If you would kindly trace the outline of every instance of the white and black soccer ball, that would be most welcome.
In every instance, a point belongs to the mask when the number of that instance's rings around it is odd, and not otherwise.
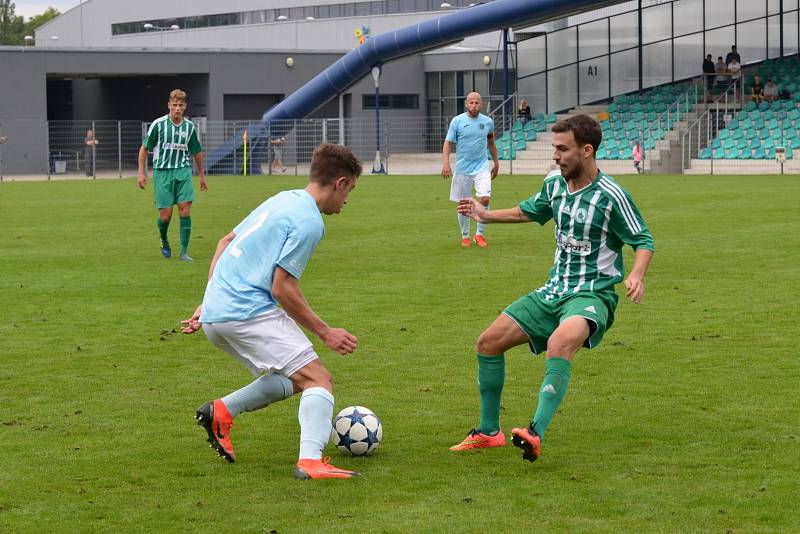
[[[349,456],[364,456],[372,454],[381,442],[383,433],[381,421],[371,410],[361,406],[350,406],[340,411],[334,420],[332,430],[332,441],[339,451]]]

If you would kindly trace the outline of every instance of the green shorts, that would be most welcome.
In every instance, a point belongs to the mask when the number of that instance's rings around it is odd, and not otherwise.
[[[606,331],[612,326],[618,297],[612,290],[601,293],[580,292],[551,300],[547,300],[537,292],[532,292],[520,298],[505,309],[502,313],[514,320],[528,336],[531,350],[536,354],[546,351],[548,338],[565,319],[574,316],[586,317],[590,324],[590,334],[583,344],[585,348],[592,348],[598,345]]]
[[[195,199],[195,194],[192,181],[191,167],[184,167],[175,169],[154,169],[153,174],[155,204],[158,209],[171,207],[176,204],[186,202],[191,202]]]

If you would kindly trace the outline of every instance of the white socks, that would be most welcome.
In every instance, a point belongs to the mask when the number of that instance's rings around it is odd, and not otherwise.
[[[486,225],[483,223],[477,223],[476,235],[482,235],[484,234],[484,230]],[[488,205],[484,207],[488,210],[490,209],[490,205]]]
[[[330,438],[332,425],[331,421],[333,416],[334,398],[332,394],[323,388],[319,387],[312,387],[304,391],[301,397],[298,413],[298,419],[301,426],[299,459],[318,459],[322,458],[322,452]]]
[[[293,394],[293,383],[283,375],[273,374],[261,376],[251,383],[221,399],[233,418],[243,412],[250,412],[263,408],[272,403],[286,399]]]
[[[470,229],[470,218],[464,215],[457,214],[459,226],[461,230],[462,239],[469,237]]]

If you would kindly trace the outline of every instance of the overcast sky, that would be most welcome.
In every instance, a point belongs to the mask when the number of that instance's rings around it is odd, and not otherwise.
[[[33,16],[38,15],[46,11],[48,7],[53,7],[63,13],[75,6],[79,4],[79,0],[53,0],[42,2],[32,2],[16,0],[13,2],[15,5],[15,14],[18,16],[24,16],[26,20]]]

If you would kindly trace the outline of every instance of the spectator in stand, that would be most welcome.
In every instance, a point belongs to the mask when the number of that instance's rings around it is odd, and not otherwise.
[[[774,83],[772,79],[768,79],[763,93],[765,101],[769,102],[773,102],[778,99],[778,86]]]
[[[722,56],[719,56],[716,64],[715,65],[715,71],[716,75],[715,80],[715,88],[719,88],[723,90],[726,88],[729,82],[730,76],[728,75],[727,64],[723,62]]]
[[[741,65],[738,60],[734,57],[731,61],[727,66],[727,69],[730,75],[731,80],[730,82],[734,87],[735,96],[739,94],[742,88],[741,86],[742,78],[742,72]]]
[[[518,115],[518,119],[524,124],[531,120],[531,110],[525,99],[521,99],[519,103]]]
[[[765,98],[764,91],[764,86],[761,80],[759,75],[755,75],[754,80],[752,86],[752,93],[751,97],[754,102],[757,103],[763,102]]]
[[[641,146],[638,140],[634,144],[632,151],[632,156],[635,169],[636,167],[637,174],[641,174],[645,171],[642,164],[643,158],[643,154]]]
[[[725,59],[725,63],[729,65],[732,61],[735,58],[737,63],[741,64],[741,58],[738,52],[737,51],[736,45],[731,46],[731,51],[727,54]]]
[[[714,85],[715,75],[715,65],[711,54],[708,54],[703,62],[702,71],[705,79],[706,95],[707,102],[711,97],[712,90]]]

